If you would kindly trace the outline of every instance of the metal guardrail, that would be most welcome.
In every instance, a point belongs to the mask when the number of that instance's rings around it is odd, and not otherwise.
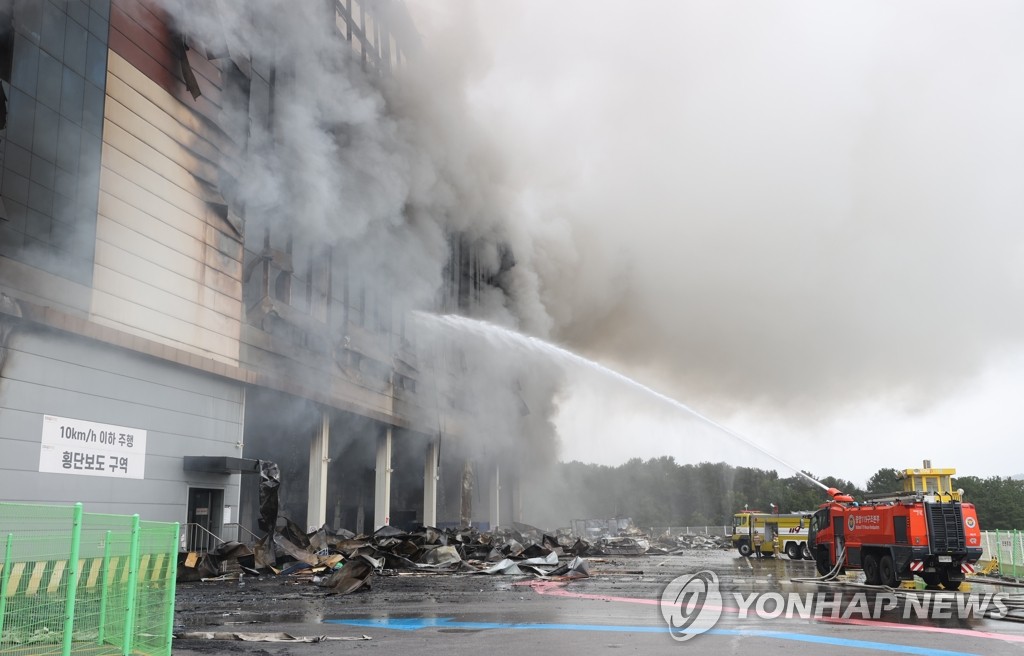
[[[244,526],[235,522],[224,524],[222,533],[219,536],[198,523],[188,523],[181,525],[179,537],[179,549],[183,551],[203,553],[217,549],[220,545],[230,542],[237,542],[251,546],[261,538]]]
[[[231,535],[234,530],[234,541],[246,544],[253,544],[258,541],[260,537],[245,527],[238,523],[228,523],[224,525],[224,532],[223,534],[226,539]]]
[[[179,546],[182,551],[196,552],[203,553],[214,550],[221,544],[225,543],[225,540],[216,535],[201,525],[196,523],[187,523],[181,525],[179,537]]]
[[[668,534],[672,536],[685,535],[724,536],[728,536],[732,534],[733,527],[728,525],[719,525],[717,526],[694,526],[672,527],[652,527],[648,529],[648,535],[655,537]]]

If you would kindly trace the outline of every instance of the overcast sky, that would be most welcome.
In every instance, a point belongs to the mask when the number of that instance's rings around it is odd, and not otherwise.
[[[658,389],[742,433],[801,469],[863,482],[880,467],[916,467],[924,457],[971,475],[1024,473],[1024,127],[1024,4],[1017,2],[786,2],[545,0],[417,2],[412,4],[427,46],[462,60],[467,103],[500,154],[513,215],[533,244],[518,255],[537,269],[551,339]],[[566,457],[609,464],[666,454],[685,462],[709,460],[786,469],[733,439],[702,427],[679,413],[582,374],[572,374],[557,417]]]

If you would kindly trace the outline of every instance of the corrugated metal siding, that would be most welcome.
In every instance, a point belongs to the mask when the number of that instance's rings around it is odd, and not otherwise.
[[[0,434],[4,455],[0,462],[0,500],[51,502],[83,501],[94,512],[137,512],[149,520],[182,521],[188,485],[225,488],[225,505],[237,505],[239,477],[184,472],[182,455],[239,456],[236,444],[242,440],[243,394],[242,384],[211,376],[197,375],[193,370],[86,339],[70,339],[65,335],[17,332],[11,337],[9,354],[0,383]],[[145,480],[120,480],[38,472],[43,414],[131,427],[148,430]]]
[[[237,236],[227,234],[231,229],[204,200],[204,187],[195,177],[216,178],[215,165],[207,158],[228,147],[221,136],[160,85],[112,50],[108,62],[108,96],[106,104],[92,311],[92,320],[230,364],[237,365],[242,309],[242,248]]]

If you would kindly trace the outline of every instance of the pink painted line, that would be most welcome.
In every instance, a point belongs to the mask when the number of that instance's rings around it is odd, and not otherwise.
[[[861,619],[820,617],[816,619],[827,623],[857,625],[911,631],[918,631],[1006,641],[1024,643],[1024,635],[1003,634],[981,631],[927,626]],[[610,602],[630,603],[648,605],[658,605],[660,600],[654,599],[623,597],[572,592],[565,589],[567,582],[559,581],[525,581],[516,585],[526,585],[539,594],[552,596]],[[739,613],[737,608],[707,606],[724,612]]]
[[[824,617],[819,619],[825,622],[868,626],[893,629],[957,635],[966,637],[991,639],[1012,642],[1024,642],[1024,635],[1003,634],[965,629],[960,629],[937,627],[932,627],[900,623],[850,618],[846,619]]]

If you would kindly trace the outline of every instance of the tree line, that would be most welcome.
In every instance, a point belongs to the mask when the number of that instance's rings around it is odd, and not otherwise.
[[[644,461],[636,457],[617,467],[575,462],[561,463],[558,478],[562,505],[577,518],[630,517],[638,527],[731,525],[733,514],[744,509],[772,512],[775,505],[782,513],[814,510],[827,499],[826,492],[800,475],[781,477],[776,471],[734,466],[724,463],[679,464],[670,455]],[[1024,528],[1024,481],[1000,477],[958,476],[953,483],[965,491],[964,499],[977,505],[979,522],[984,530]],[[834,477],[818,477],[809,472],[804,472],[829,487],[834,487],[861,500],[865,493],[898,491],[903,487],[895,469],[882,468],[862,486]]]

